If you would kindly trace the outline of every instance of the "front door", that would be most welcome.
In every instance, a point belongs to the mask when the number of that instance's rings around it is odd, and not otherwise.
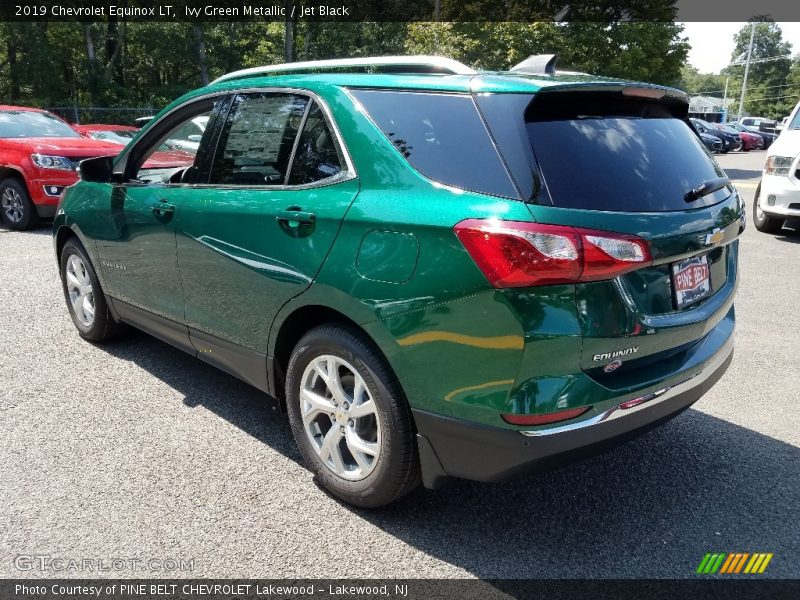
[[[299,93],[238,93],[222,125],[213,164],[209,167],[208,185],[196,187],[191,198],[185,200],[178,216],[178,254],[186,305],[186,320],[196,347],[204,332],[265,356],[271,322],[282,305],[308,287],[321,266],[338,233],[340,224],[359,188],[333,126],[318,101]]]
[[[175,231],[182,201],[188,187],[188,179],[194,172],[195,161],[203,156],[202,150],[208,142],[205,138],[190,145],[179,146],[175,138],[176,132],[184,131],[186,122],[196,122],[200,118],[207,120],[219,98],[193,103],[156,123],[149,131],[129,152],[121,183],[115,185],[111,195],[109,208],[97,246],[107,294],[116,300],[184,326],[184,300],[178,268]]]

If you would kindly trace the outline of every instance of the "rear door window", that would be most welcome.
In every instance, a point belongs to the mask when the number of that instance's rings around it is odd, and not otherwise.
[[[519,198],[518,194],[470,95],[355,89],[350,92],[362,104],[371,118],[395,147],[419,173],[437,182],[458,188],[502,197]]]
[[[343,161],[333,134],[318,103],[314,102],[308,113],[296,147],[288,181],[288,185],[304,185],[326,180],[341,173]]]
[[[275,93],[250,93],[237,96],[224,122],[209,183],[262,186],[285,185],[292,151],[308,101],[305,97],[291,94]]]
[[[724,176],[687,122],[677,116],[678,109],[652,101],[605,97],[601,94],[555,92],[534,100],[526,112],[526,130],[553,205],[561,207],[597,210],[638,212],[687,210],[715,204],[724,200],[733,192],[727,187],[687,204],[685,193],[712,179]]]

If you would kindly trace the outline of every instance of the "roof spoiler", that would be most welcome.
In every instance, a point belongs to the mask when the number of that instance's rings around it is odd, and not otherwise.
[[[519,73],[531,75],[553,75],[557,72],[555,66],[557,54],[540,54],[531,56],[509,69],[509,71]]]

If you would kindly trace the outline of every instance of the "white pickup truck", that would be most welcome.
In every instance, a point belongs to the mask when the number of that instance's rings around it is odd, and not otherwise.
[[[753,216],[755,227],[760,231],[768,233],[778,233],[787,218],[800,218],[800,101],[788,118],[776,141],[769,147],[761,181],[756,191]]]

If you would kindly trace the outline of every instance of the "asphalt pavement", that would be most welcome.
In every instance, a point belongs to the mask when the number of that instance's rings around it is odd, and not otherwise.
[[[774,236],[756,232],[750,216],[740,246],[741,281],[737,301],[736,356],[727,374],[701,401],[673,421],[616,450],[576,464],[508,484],[488,485],[457,481],[437,492],[419,491],[395,505],[376,511],[353,510],[324,494],[301,463],[285,419],[255,389],[141,332],[103,346],[80,340],[66,312],[48,228],[20,234],[0,228],[0,500],[0,577],[384,577],[477,577],[481,578],[596,577],[691,577],[706,552],[773,552],[765,577],[800,577],[800,309],[800,225]],[[719,156],[750,205],[765,152]],[[101,572],[69,568],[70,560],[90,560]],[[28,562],[24,558],[38,555],[52,559]]]

